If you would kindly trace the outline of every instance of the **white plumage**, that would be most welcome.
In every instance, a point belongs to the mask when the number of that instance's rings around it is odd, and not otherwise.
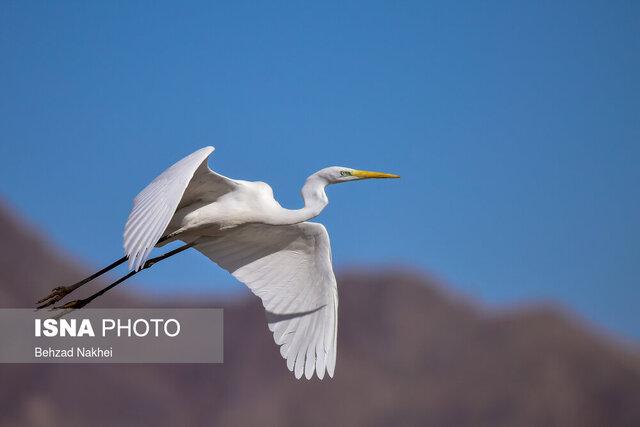
[[[129,269],[138,270],[147,258],[151,250],[162,236],[179,206],[189,205],[200,198],[214,200],[225,193],[233,190],[238,185],[234,181],[215,173],[208,168],[206,160],[210,154],[214,151],[214,147],[204,147],[179,161],[170,167],[155,179],[135,197],[133,207],[126,224],[124,234],[124,249],[129,261]]]
[[[315,373],[321,380],[326,372],[332,377],[335,369],[337,336],[337,285],[332,268],[329,236],[323,225],[306,221],[319,214],[328,202],[324,188],[330,184],[368,178],[397,178],[397,175],[363,171],[342,167],[325,168],[309,177],[302,189],[305,207],[293,210],[285,209],[275,201],[271,188],[265,183],[230,179],[214,172],[207,165],[207,159],[215,148],[205,147],[180,160],[156,178],[136,196],[124,232],[124,248],[131,270],[141,269],[153,248],[174,240],[186,242],[233,275],[261,299],[267,313],[267,321],[289,369],[300,379],[303,375],[309,380]]]
[[[194,247],[199,251],[247,285],[262,301],[266,311],[269,328],[273,333],[276,344],[281,345],[281,354],[287,361],[287,366],[299,379],[304,372],[307,379],[311,378],[315,370],[319,378],[323,378],[325,370],[333,377],[336,355],[337,309],[338,303],[336,281],[332,269],[329,237],[325,228],[321,224],[305,222],[299,224],[280,226],[257,224],[246,224],[233,229],[218,238],[208,237]]]

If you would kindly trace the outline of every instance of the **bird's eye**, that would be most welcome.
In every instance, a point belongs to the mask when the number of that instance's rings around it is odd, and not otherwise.
[[[341,171],[340,174],[342,176],[350,176],[352,175],[351,172],[347,171]]]

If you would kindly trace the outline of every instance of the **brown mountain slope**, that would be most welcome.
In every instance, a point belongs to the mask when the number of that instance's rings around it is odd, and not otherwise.
[[[213,299],[200,305],[225,308],[225,364],[218,365],[0,365],[0,425],[256,425],[347,425],[522,426],[559,425],[563,426],[640,425],[640,355],[618,347],[557,310],[546,306],[494,315],[448,295],[426,277],[401,271],[343,273],[339,278],[340,310],[338,357],[335,380],[299,382],[288,372],[269,334],[259,302],[253,296],[225,302]],[[0,251],[0,304],[4,307],[31,306],[33,300],[55,285],[70,282],[83,275],[83,269],[68,262],[5,210],[0,212],[3,245]],[[194,305],[183,301],[146,302],[128,295],[122,288],[99,305],[132,307],[151,304]]]

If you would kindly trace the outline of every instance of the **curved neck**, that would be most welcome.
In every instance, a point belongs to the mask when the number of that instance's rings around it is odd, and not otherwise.
[[[318,216],[328,203],[328,199],[325,192],[325,187],[330,183],[325,179],[315,174],[308,177],[301,190],[301,194],[304,201],[304,207],[300,209],[283,209],[279,212],[278,219],[274,224],[277,225],[285,225],[303,222]]]

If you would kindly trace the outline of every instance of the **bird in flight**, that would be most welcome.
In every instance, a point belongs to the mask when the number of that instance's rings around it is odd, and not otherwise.
[[[327,231],[322,224],[307,221],[319,215],[329,202],[325,190],[327,185],[373,178],[399,178],[398,175],[335,166],[322,169],[308,177],[301,190],[305,206],[299,209],[284,209],[274,198],[272,189],[268,184],[228,178],[210,170],[207,160],[215,148],[209,146],[192,153],[165,170],[136,196],[124,230],[124,256],[101,270],[71,286],[54,288],[48,296],[38,301],[38,308],[50,307],[71,310],[80,308],[142,270],[189,248],[195,249],[229,272],[261,299],[266,311],[268,326],[290,371],[298,378],[312,379],[314,372],[320,380],[327,374],[333,378],[336,360],[338,295],[336,279],[332,267],[330,241]],[[72,301],[60,306],[53,305],[76,289],[126,261],[130,269],[129,273],[87,298]],[[184,242],[182,246],[154,258],[148,258],[152,249],[177,240]]]

